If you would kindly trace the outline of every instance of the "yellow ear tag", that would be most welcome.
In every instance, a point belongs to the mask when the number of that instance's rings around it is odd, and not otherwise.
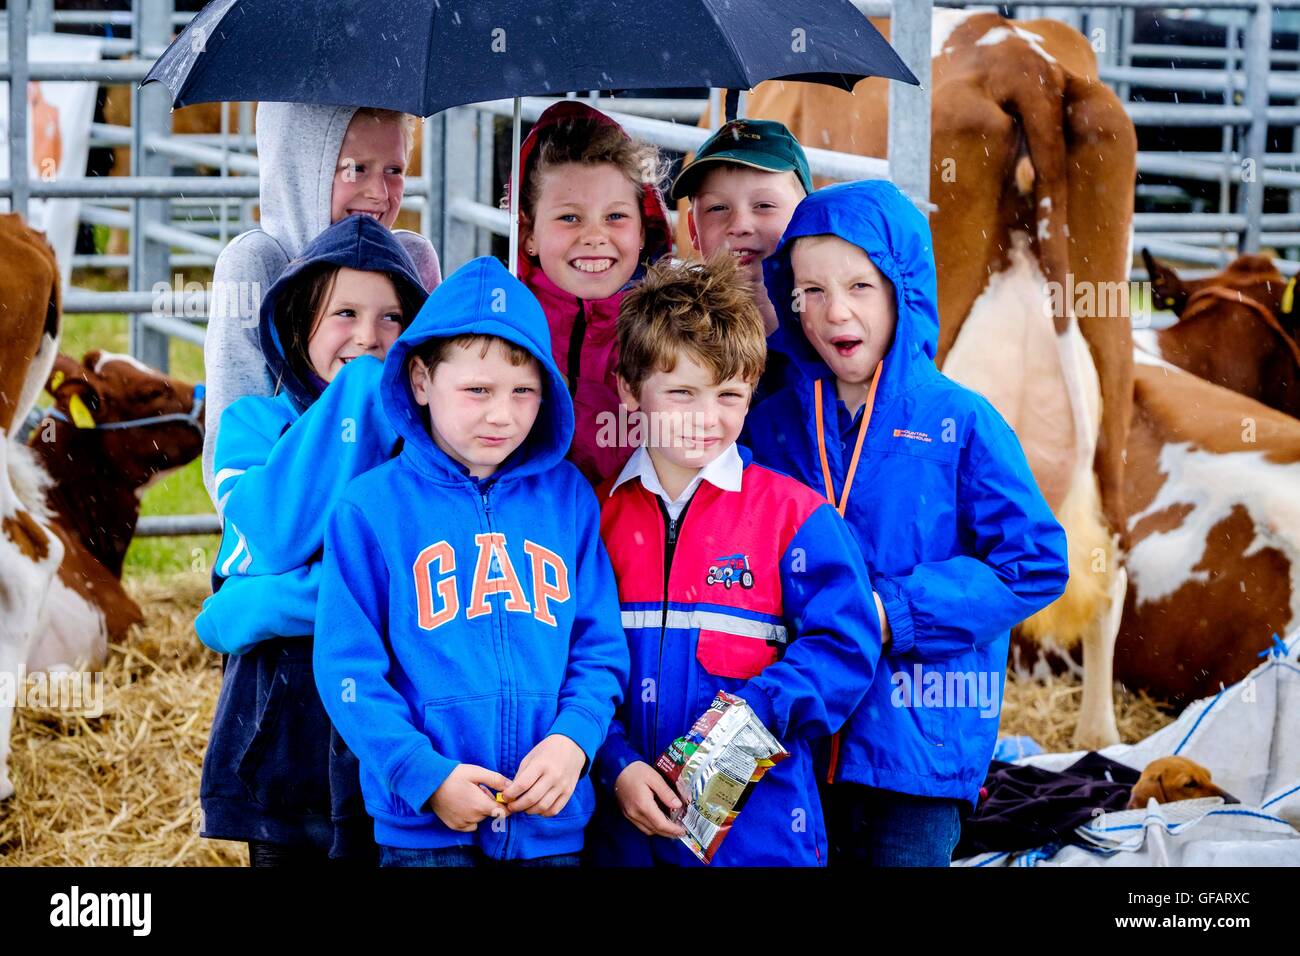
[[[50,380],[47,391],[51,393],[55,391],[62,385],[65,380],[64,373],[60,370],[56,370]]]
[[[79,395],[74,395],[69,402],[69,410],[71,418],[77,428],[86,429],[94,429],[96,424],[90,412]]]
[[[1284,291],[1281,302],[1281,314],[1290,314],[1293,308],[1297,277],[1293,276],[1288,282]]]

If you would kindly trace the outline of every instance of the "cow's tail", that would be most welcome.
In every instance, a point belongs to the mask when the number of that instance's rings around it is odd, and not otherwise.
[[[1022,147],[1012,174],[1017,190],[1033,203],[1034,238],[1053,313],[1057,348],[1075,430],[1076,463],[1073,483],[1094,481],[1093,466],[1099,432],[1099,409],[1087,394],[1096,390],[1096,370],[1074,314],[1075,283],[1070,275],[1068,218],[1067,111],[1069,107],[1071,76],[1057,63],[1049,59],[1023,38],[1015,56],[1002,56],[994,68],[994,82],[1002,81],[998,97],[1003,109],[1019,123]]]
[[[1068,210],[1066,133],[1067,77],[1060,65],[1048,61],[1022,40],[1020,55],[1004,58],[993,79],[999,102],[1021,129],[1021,148],[1012,173],[1018,193],[1031,201],[1036,243],[1045,279],[1064,284],[1069,270],[1068,245]],[[1057,332],[1062,332],[1067,317],[1057,315]]]

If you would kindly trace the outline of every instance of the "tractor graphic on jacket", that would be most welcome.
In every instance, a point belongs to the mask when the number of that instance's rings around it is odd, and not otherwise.
[[[753,588],[754,580],[747,556],[742,553],[716,559],[717,563],[709,567],[706,583],[712,585],[722,583],[728,590],[736,583],[747,589]]]

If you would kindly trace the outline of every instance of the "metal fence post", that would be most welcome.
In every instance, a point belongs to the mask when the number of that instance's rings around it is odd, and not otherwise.
[[[9,151],[12,192],[9,209],[27,219],[29,196],[27,116],[28,37],[27,22],[27,0],[8,0],[8,52],[10,72],[9,89]]]
[[[477,127],[476,139],[477,177],[476,200],[487,205],[496,205],[501,197],[494,194],[494,163],[495,119],[491,114],[476,111]],[[491,254],[492,235],[486,230],[476,229],[475,257]]]
[[[54,0],[31,0],[30,7],[30,34],[50,33],[54,32],[53,14]]]
[[[169,137],[171,133],[170,97],[163,84],[154,84],[142,89],[138,83],[132,85],[133,122],[132,127],[131,171],[133,176],[170,176],[172,163],[167,155],[146,148],[144,143],[152,137]],[[147,223],[166,223],[170,221],[169,200],[139,198],[132,202],[130,287],[132,291],[150,291],[157,282],[170,282],[170,245],[150,238],[144,229]],[[171,39],[173,0],[133,0],[133,38],[137,59],[144,59],[143,50],[166,46]],[[169,367],[169,338],[145,324],[137,314],[129,316],[131,354],[149,366],[167,372]]]
[[[891,44],[922,84],[919,88],[897,82],[890,83],[888,97],[888,159],[891,178],[899,188],[917,200],[928,200],[931,175],[930,139],[931,132],[930,85],[931,80],[930,39],[933,0],[894,0],[890,32]]]
[[[1267,153],[1268,107],[1269,101],[1268,84],[1270,68],[1272,28],[1272,7],[1268,0],[1259,0],[1251,13],[1247,28],[1245,50],[1246,83],[1245,104],[1252,114],[1245,142],[1244,159],[1252,162],[1250,181],[1242,183],[1238,195],[1238,212],[1248,217],[1239,248],[1239,252],[1253,252],[1259,250],[1261,235],[1261,216],[1263,211],[1265,158]]]
[[[442,246],[438,249],[444,274],[449,274],[474,257],[478,248],[477,227],[452,214],[452,206],[458,199],[473,200],[479,196],[477,151],[474,145],[478,130],[476,111],[469,107],[459,107],[441,113],[443,136],[443,177],[441,190],[443,215]]]
[[[425,201],[421,213],[421,233],[433,243],[440,258],[444,255],[441,231],[444,216],[441,185],[445,177],[443,173],[442,125],[440,117],[428,117],[422,121],[420,130],[421,160],[421,177],[426,185]]]

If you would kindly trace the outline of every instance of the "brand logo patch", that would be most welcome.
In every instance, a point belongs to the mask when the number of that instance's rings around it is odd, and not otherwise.
[[[933,441],[927,433],[908,429],[899,429],[897,428],[893,430],[893,437],[919,441],[929,443]]]
[[[710,565],[706,578],[706,584],[710,586],[721,585],[728,590],[737,583],[747,590],[754,586],[754,576],[747,556],[743,554],[736,554],[715,559],[715,563]]]

